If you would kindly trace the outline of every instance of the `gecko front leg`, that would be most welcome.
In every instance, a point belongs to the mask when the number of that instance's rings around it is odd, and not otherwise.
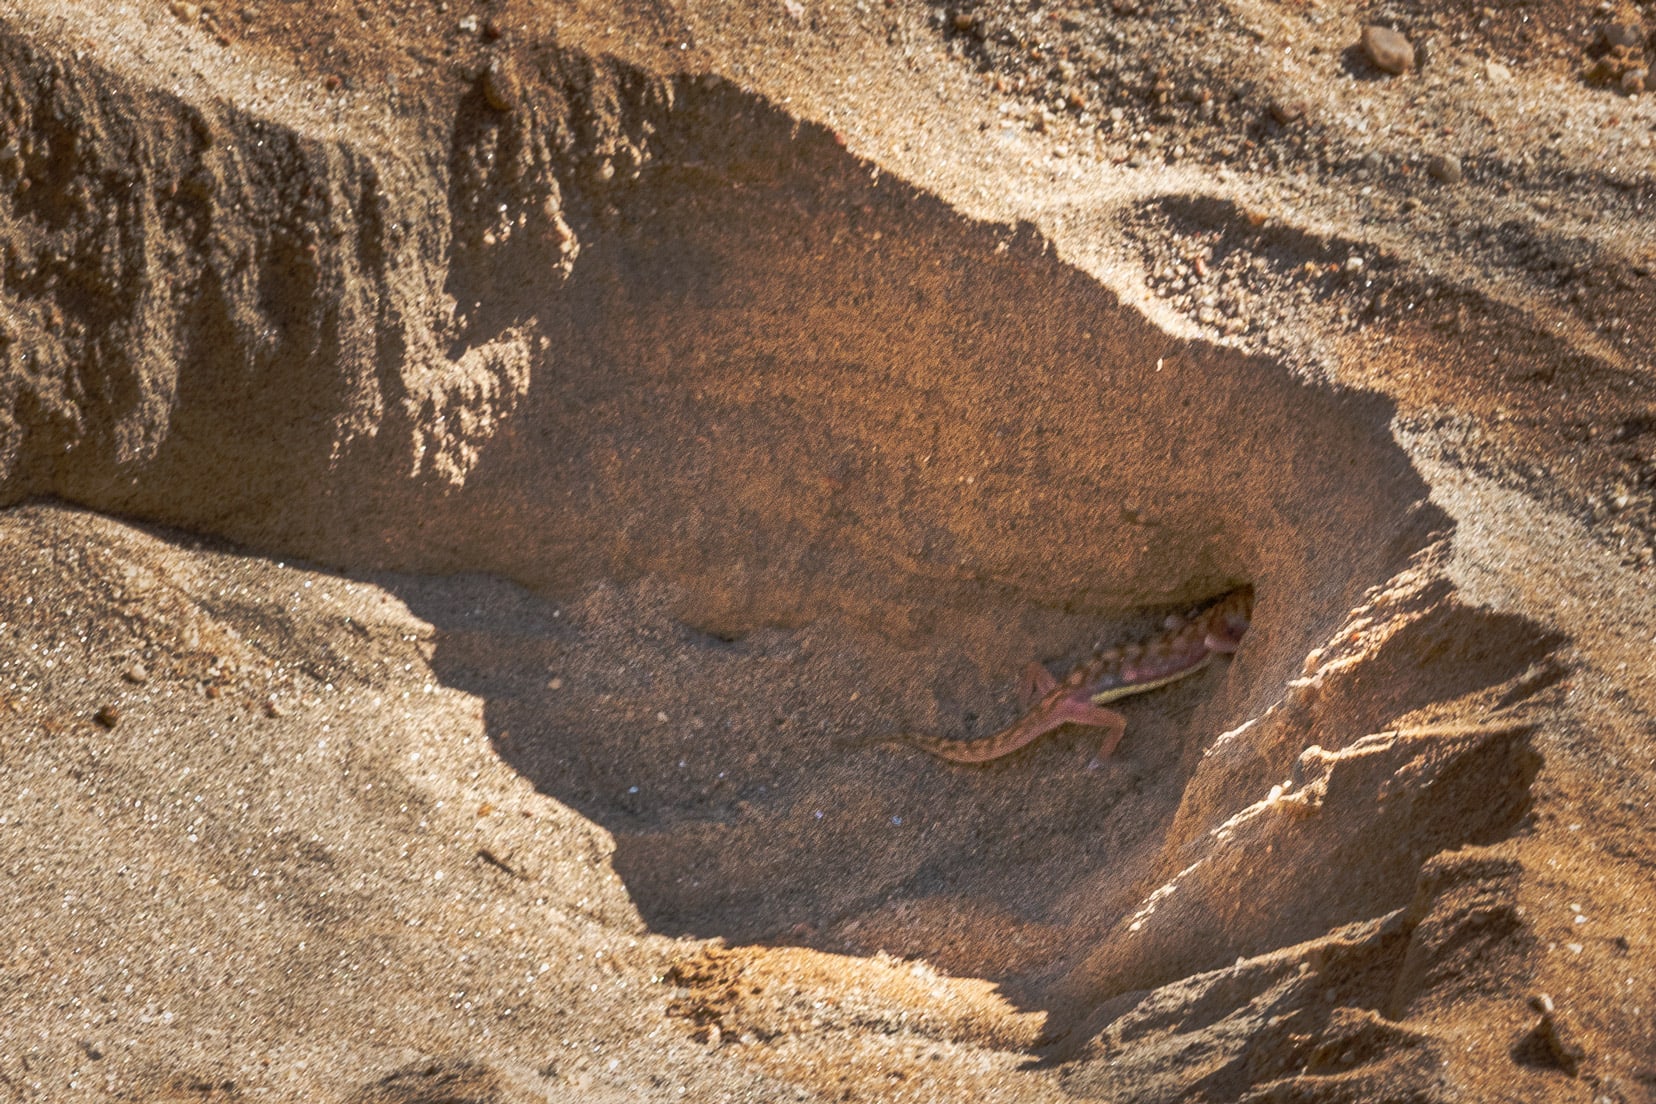
[[[1027,710],[1057,687],[1058,681],[1041,663],[1031,661],[1025,668],[1019,681],[1018,692],[1020,707]]]

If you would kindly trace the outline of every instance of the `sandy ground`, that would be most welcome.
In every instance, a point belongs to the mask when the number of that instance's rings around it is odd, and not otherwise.
[[[132,3],[7,0],[0,18],[0,918],[0,1100],[673,1101],[1641,1101],[1656,1098],[1656,661],[1656,121],[1651,7],[1266,4],[815,3]],[[1074,727],[994,764],[967,768],[876,742],[900,730],[977,738],[1017,716],[1016,673],[1032,658],[1058,672],[1244,583],[1259,601],[1240,652],[1171,687],[1122,702],[1129,734],[1103,771]],[[1365,24],[1402,32],[1411,58],[1361,45]]]

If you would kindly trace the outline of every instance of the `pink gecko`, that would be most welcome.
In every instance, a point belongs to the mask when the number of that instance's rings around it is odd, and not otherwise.
[[[1188,618],[1169,617],[1166,631],[1147,641],[1105,649],[1058,681],[1040,663],[1029,664],[1020,683],[1020,699],[1026,711],[1013,723],[992,736],[971,742],[908,732],[884,738],[877,742],[912,745],[953,763],[980,764],[1011,754],[1065,723],[1099,727],[1106,731],[1089,769],[1097,767],[1114,752],[1125,732],[1126,718],[1104,704],[1167,685],[1203,669],[1216,654],[1234,654],[1250,624],[1253,605],[1253,588],[1244,586]]]

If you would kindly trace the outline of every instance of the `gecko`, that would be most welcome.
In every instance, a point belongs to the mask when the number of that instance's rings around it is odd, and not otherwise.
[[[979,765],[1009,755],[1065,723],[1103,728],[1104,736],[1088,769],[1098,768],[1115,750],[1126,730],[1126,717],[1107,707],[1107,703],[1162,687],[1202,670],[1216,655],[1236,653],[1250,622],[1253,606],[1253,588],[1243,586],[1188,617],[1169,617],[1162,633],[1146,641],[1103,649],[1059,680],[1040,664],[1031,662],[1020,679],[1019,696],[1025,711],[1016,721],[990,737],[972,741],[944,738],[918,733],[903,733],[881,738],[875,742],[917,747],[947,761]]]

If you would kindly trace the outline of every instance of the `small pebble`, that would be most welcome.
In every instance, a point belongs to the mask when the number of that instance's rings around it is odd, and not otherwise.
[[[1361,34],[1360,44],[1365,54],[1374,66],[1384,72],[1395,75],[1399,75],[1415,67],[1416,59],[1414,47],[1406,37],[1396,31],[1377,25],[1370,24],[1364,27]]]
[[[113,729],[120,721],[120,711],[113,706],[106,705],[98,709],[94,716],[95,721],[107,729]]]
[[[1303,118],[1306,112],[1306,104],[1301,100],[1292,100],[1286,101],[1276,100],[1271,103],[1269,110],[1271,116],[1278,124],[1287,125]]]
[[[139,661],[134,661],[121,671],[121,677],[127,681],[136,684],[142,684],[148,681],[149,674],[145,665]]]
[[[1642,48],[1644,37],[1643,26],[1633,23],[1610,23],[1600,26],[1599,37],[1605,49],[1620,49],[1634,50]]]
[[[482,75],[481,85],[483,94],[490,107],[499,112],[511,112],[516,106],[520,95],[517,78],[508,61],[497,55],[490,60]]]
[[[1461,182],[1463,178],[1463,167],[1458,157],[1447,154],[1434,154],[1427,158],[1425,167],[1428,175],[1433,179],[1443,183],[1452,184]]]

